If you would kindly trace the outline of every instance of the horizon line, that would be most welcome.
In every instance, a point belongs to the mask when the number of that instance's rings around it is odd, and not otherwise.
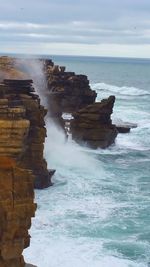
[[[79,55],[73,54],[75,55],[67,54],[43,54],[45,53],[41,54],[27,53],[23,53],[17,52],[19,53],[7,52],[0,52],[0,56],[6,56],[13,55],[11,56],[15,55],[18,56],[16,55],[23,56],[35,56],[33,57],[40,56],[46,56],[51,57],[55,56],[70,57],[82,57],[86,58],[84,57],[95,58],[102,58],[119,59],[131,59],[144,60],[148,60],[149,62],[150,58],[150,57],[144,58],[146,57],[136,57],[132,56],[134,57],[117,56],[109,56],[105,55],[107,56],[93,55]]]

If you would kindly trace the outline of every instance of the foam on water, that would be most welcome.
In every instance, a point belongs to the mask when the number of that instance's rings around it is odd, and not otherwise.
[[[48,161],[50,167],[57,167],[57,172],[54,178],[55,185],[51,188],[41,191],[36,191],[36,199],[38,206],[36,217],[33,221],[31,232],[32,239],[30,248],[24,253],[27,260],[41,267],[62,267],[74,267],[78,264],[79,267],[97,267],[101,266],[106,267],[146,267],[146,263],[142,263],[140,255],[150,248],[147,244],[142,241],[138,244],[138,248],[134,237],[135,233],[127,233],[130,226],[130,219],[128,220],[128,211],[133,209],[133,202],[128,200],[118,200],[119,194],[124,195],[126,190],[124,183],[117,182],[114,174],[107,170],[105,164],[101,161],[94,157],[92,153],[88,153],[88,149],[80,147],[70,140],[66,143],[62,132],[54,125],[51,122],[48,127],[48,136],[45,148],[45,155]],[[129,247],[129,243],[134,252],[129,253],[127,247]],[[124,231],[126,236],[127,243],[123,243],[124,238]],[[132,214],[132,217],[137,216],[137,211]],[[122,240],[122,247],[120,247],[119,239]],[[129,195],[135,193],[128,191]],[[102,155],[100,151],[98,150],[99,155]],[[128,253],[131,257],[127,257]]]
[[[47,267],[77,267],[75,266],[82,267],[100,267],[98,266],[107,267],[148,267],[143,264],[136,264],[129,260],[125,259],[123,260],[114,256],[109,255],[105,256],[100,255],[98,258],[97,254],[101,248],[101,243],[97,244],[93,241],[84,239],[79,241],[71,239],[59,238],[61,239],[54,239],[48,240],[51,238],[42,237],[42,233],[40,238],[39,243],[33,244],[35,249],[35,255],[32,255],[32,252],[30,252],[30,260],[32,260],[32,263],[36,263],[40,267],[44,266]],[[43,247],[41,251],[41,243],[45,245]],[[44,253],[41,252],[44,251]]]
[[[149,236],[150,230],[149,222],[150,218],[149,209],[149,175],[150,171],[149,166],[149,133],[150,120],[148,106],[148,101],[149,93],[144,90],[133,87],[123,87],[113,86],[106,83],[97,83],[91,87],[97,90],[99,100],[111,93],[116,95],[116,100],[114,110],[113,119],[127,121],[138,124],[137,128],[131,130],[131,133],[117,136],[116,144],[105,150],[98,149],[94,150],[85,147],[81,147],[73,142],[70,137],[67,142],[60,128],[58,128],[51,122],[47,122],[48,135],[45,146],[45,156],[48,162],[48,168],[56,168],[56,173],[53,178],[54,186],[42,191],[36,191],[36,200],[38,207],[31,229],[31,246],[24,253],[26,261],[41,267],[87,267],[147,267],[150,260],[150,240]],[[142,100],[144,96],[144,106]],[[128,101],[123,100],[127,97]],[[66,119],[70,117],[65,115]]]
[[[99,82],[101,83],[97,83],[91,84],[92,89],[98,91],[107,91],[107,92],[119,95],[132,96],[139,96],[150,95],[150,93],[148,91],[134,87],[130,87],[124,86],[121,87],[114,85],[103,83]]]

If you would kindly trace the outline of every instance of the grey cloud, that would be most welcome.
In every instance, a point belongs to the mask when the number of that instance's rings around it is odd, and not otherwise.
[[[10,32],[11,27],[6,29],[1,32],[1,36],[3,40],[6,40],[10,42],[14,40],[20,41],[24,41],[37,42],[37,41],[44,42],[61,42],[76,43],[89,44],[112,43],[116,43],[121,44],[123,43],[128,44],[128,43],[132,44],[137,43],[135,44],[140,44],[143,42],[150,43],[150,38],[149,31],[138,31],[135,29],[129,30],[123,29],[125,30],[119,29],[107,29],[103,28],[87,27],[84,24],[84,27],[76,28],[74,24],[70,25],[65,24],[61,25],[36,25],[34,24],[29,27],[29,25],[24,24]]]
[[[94,44],[105,43],[112,44],[110,43],[127,44],[146,44],[150,43],[149,30],[150,32],[150,21],[149,16],[150,4],[150,0],[75,0],[77,1],[65,0],[5,0],[0,5],[1,14],[0,21],[0,42],[10,42],[14,41],[23,42],[27,41],[32,42],[37,42],[38,40],[41,42],[61,42]]]
[[[30,0],[25,1],[19,0],[7,0],[0,4],[1,16],[1,20],[6,19],[11,21],[14,20],[33,22],[39,22],[44,23],[51,22],[74,20],[110,21],[111,23],[111,19],[115,20],[120,17],[129,15],[134,16],[137,12],[144,17],[147,13],[147,17],[150,6],[150,0],[78,0],[74,1],[66,0],[37,0]]]

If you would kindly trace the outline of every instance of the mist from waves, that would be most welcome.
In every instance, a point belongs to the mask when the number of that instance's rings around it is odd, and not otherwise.
[[[16,67],[18,68],[25,73],[27,78],[33,80],[33,86],[35,90],[35,93],[39,94],[41,106],[42,105],[49,110],[48,107],[48,95],[47,84],[45,75],[44,70],[44,66],[43,61],[38,59],[39,58],[31,58],[27,56],[25,58],[25,56],[22,58],[16,58],[15,61]]]

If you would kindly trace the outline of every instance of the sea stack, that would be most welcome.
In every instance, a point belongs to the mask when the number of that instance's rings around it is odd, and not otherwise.
[[[72,138],[79,143],[82,143],[87,145],[95,149],[99,147],[100,148],[105,148],[109,146],[114,143],[116,137],[118,132],[117,131],[116,126],[112,124],[111,117],[115,100],[115,96],[111,96],[107,99],[104,99],[100,102],[95,103],[77,111],[77,112],[73,113],[73,117],[74,117],[71,122],[71,126]]]

